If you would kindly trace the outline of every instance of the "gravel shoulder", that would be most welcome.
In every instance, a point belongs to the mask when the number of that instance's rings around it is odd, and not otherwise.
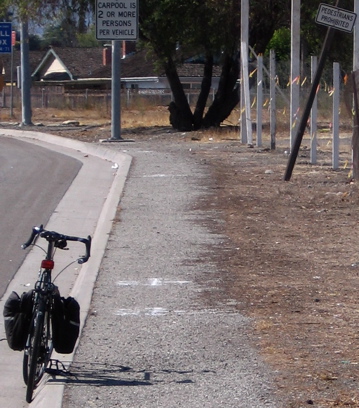
[[[176,142],[163,144],[145,141],[129,144],[112,144],[111,148],[120,149],[133,156],[133,162],[120,204],[118,214],[93,294],[91,313],[87,320],[71,371],[74,376],[67,381],[62,407],[114,407],[118,406],[139,407],[280,407],[272,392],[272,375],[247,337],[251,321],[237,310],[235,299],[217,299],[216,304],[207,304],[208,293],[216,294],[221,277],[211,254],[214,248],[222,248],[226,239],[221,232],[209,227],[221,222],[213,208],[200,208],[199,203],[208,201],[211,190],[211,173],[201,157],[188,145]]]

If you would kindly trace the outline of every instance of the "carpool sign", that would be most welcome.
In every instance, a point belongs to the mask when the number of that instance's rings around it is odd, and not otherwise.
[[[353,12],[335,7],[325,4],[320,4],[317,15],[316,20],[317,23],[350,33],[353,31],[353,30],[357,15]]]
[[[121,40],[132,41],[138,39],[138,0],[104,1],[96,0],[96,38],[99,40]]]
[[[12,23],[6,22],[1,22],[0,25],[0,54],[10,54],[12,51]]]

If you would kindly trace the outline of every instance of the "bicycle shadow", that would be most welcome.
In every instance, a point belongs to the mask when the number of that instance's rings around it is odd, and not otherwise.
[[[74,386],[127,386],[127,387],[156,385],[162,383],[195,384],[195,379],[198,375],[202,376],[208,374],[215,374],[215,371],[209,370],[204,370],[197,372],[190,370],[163,369],[151,371],[143,369],[136,369],[126,366],[112,364],[100,363],[77,362],[72,364],[68,370],[63,366],[64,370],[60,369],[48,370],[49,377],[48,382],[55,383],[64,383]]]
[[[61,364],[55,364],[55,368],[51,368],[47,370],[49,376],[48,383],[64,383],[79,386],[146,386],[153,385],[148,378],[150,378],[149,374],[144,371],[136,371],[129,367],[118,365],[98,363],[83,363],[79,362],[71,365],[71,367],[67,369],[61,362],[56,362]]]

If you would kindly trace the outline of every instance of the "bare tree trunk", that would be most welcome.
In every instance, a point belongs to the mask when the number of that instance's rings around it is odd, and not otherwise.
[[[85,1],[81,1],[79,2],[78,21],[78,29],[79,33],[83,34],[86,33],[87,28],[86,19],[87,9],[87,5]]]
[[[213,64],[213,56],[207,56],[205,61],[204,68],[204,72],[202,81],[201,86],[201,90],[199,95],[194,113],[194,130],[201,128],[202,124],[203,116],[212,84]]]
[[[203,127],[207,128],[214,126],[219,126],[230,114],[239,101],[239,95],[237,82],[239,75],[239,60],[228,56],[227,55],[223,65],[218,88],[213,102],[203,120]]]
[[[180,81],[174,61],[172,59],[168,59],[165,65],[165,72],[170,85],[174,100],[170,103],[169,107],[170,115],[170,122],[173,127],[174,128],[181,131],[189,131],[193,130],[193,115],[192,113],[182,85]]]

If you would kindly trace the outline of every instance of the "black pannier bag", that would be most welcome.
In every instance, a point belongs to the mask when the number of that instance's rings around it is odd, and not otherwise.
[[[22,351],[25,347],[31,320],[33,305],[33,290],[22,293],[21,299],[17,293],[13,291],[5,303],[3,312],[5,329],[6,336],[9,347],[13,350]]]
[[[55,351],[60,354],[69,354],[73,352],[79,334],[80,322],[80,304],[72,297],[64,298],[59,295],[55,295],[53,299],[52,324],[53,344]]]

